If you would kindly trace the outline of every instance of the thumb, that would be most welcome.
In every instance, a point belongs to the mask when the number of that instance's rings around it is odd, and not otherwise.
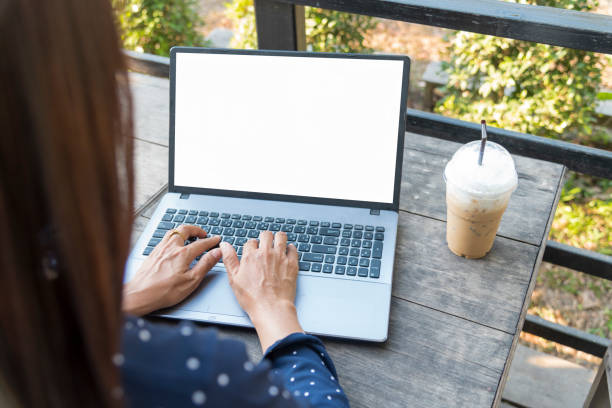
[[[214,267],[221,257],[221,251],[218,247],[207,252],[198,262],[192,269],[192,273],[194,273],[197,277],[199,281]]]
[[[240,265],[237,255],[232,245],[226,242],[220,242],[220,248],[222,252],[223,262],[227,271],[232,277],[238,272]]]

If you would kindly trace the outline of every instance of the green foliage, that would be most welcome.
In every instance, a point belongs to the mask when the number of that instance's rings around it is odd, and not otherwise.
[[[446,91],[447,95],[436,107],[437,112],[477,123],[483,118],[493,126],[549,137],[569,139],[588,143],[588,138],[593,132],[593,125],[596,118],[595,109],[596,90],[601,80],[601,67],[597,57],[591,52],[555,47],[547,45],[464,32],[456,32],[451,39],[449,48],[450,62],[445,66],[450,78]],[[515,2],[558,7],[584,11],[597,7],[597,0],[510,0]]]
[[[375,27],[375,20],[371,17],[309,7],[305,7],[305,25],[307,49],[311,51],[336,52],[369,52],[373,50],[363,45],[364,36],[367,31]],[[231,45],[235,48],[242,48],[253,49],[257,48],[257,40],[253,0],[234,0],[226,5],[228,17],[233,21],[235,32]]]
[[[125,48],[159,55],[168,56],[170,48],[175,45],[192,46],[199,46],[206,45],[199,30],[205,24],[197,12],[198,0],[113,0],[113,5],[122,34],[121,39]]]

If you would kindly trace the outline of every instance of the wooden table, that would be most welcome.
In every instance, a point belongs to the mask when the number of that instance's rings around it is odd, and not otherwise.
[[[406,133],[398,237],[394,275],[389,338],[384,344],[323,339],[336,365],[341,381],[353,407],[487,407],[499,405],[511,361],[524,320],[565,172],[564,166],[514,155],[519,177],[519,185],[504,216],[492,251],[482,260],[468,260],[451,254],[445,243],[445,188],[442,176],[444,166],[459,145],[421,135]],[[132,74],[136,122],[137,219],[134,228],[134,237],[139,236],[166,187],[168,154],[168,80]],[[244,340],[252,359],[259,359],[261,354],[254,331],[240,328],[223,327],[220,332]]]

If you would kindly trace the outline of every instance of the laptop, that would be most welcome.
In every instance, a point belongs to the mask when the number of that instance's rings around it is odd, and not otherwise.
[[[299,320],[305,331],[312,334],[378,342],[386,341],[388,331],[395,247],[397,233],[406,104],[410,59],[402,56],[212,49],[176,47],[171,50],[170,84],[169,187],[127,260],[125,279],[126,283],[168,230],[185,223],[198,225],[210,235],[220,235],[241,254],[244,243],[264,230],[284,231],[298,249],[300,259],[296,303]],[[222,324],[252,327],[250,320],[235,299],[221,260],[207,275],[198,289],[184,301],[174,307],[156,312],[157,316]]]

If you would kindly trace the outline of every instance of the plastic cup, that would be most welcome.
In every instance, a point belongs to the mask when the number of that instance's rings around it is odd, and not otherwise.
[[[449,249],[457,255],[469,258],[482,258],[491,250],[501,219],[510,199],[512,193],[518,185],[518,178],[513,159],[506,149],[494,142],[487,142],[484,152],[482,165],[478,165],[478,159],[481,141],[473,141],[463,146],[457,150],[445,168],[444,177],[446,183],[447,231],[446,236]]]

